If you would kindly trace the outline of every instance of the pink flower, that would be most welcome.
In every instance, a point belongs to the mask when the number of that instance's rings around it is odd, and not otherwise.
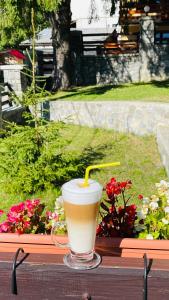
[[[40,203],[40,199],[36,199],[32,200],[32,202],[34,206],[34,207],[39,205]]]
[[[46,216],[42,214],[45,207],[43,203],[41,204],[39,199],[34,199],[32,200],[28,199],[24,202],[22,202],[17,205],[13,205],[10,209],[8,213],[6,214],[7,218],[6,221],[1,223],[0,226],[0,232],[9,232],[13,233],[15,232],[19,234],[28,233],[50,233],[51,228],[49,220],[58,220],[58,215],[55,213],[49,212]],[[3,212],[2,209],[1,211],[0,209],[0,216]]]
[[[20,214],[18,214],[14,212],[12,213],[13,212],[9,212],[7,215],[7,217],[8,221],[12,223],[16,223],[20,221],[21,217]]]
[[[4,222],[0,224],[0,231],[1,233],[5,232],[9,232],[8,231],[10,228],[10,224],[8,222],[4,221]]]
[[[23,202],[22,202],[17,205],[12,206],[10,210],[10,212],[19,213],[24,211],[25,207],[25,203]]]
[[[33,210],[40,204],[40,200],[39,199],[29,200],[29,199],[25,201],[26,207],[27,209],[31,211],[32,210]]]
[[[50,220],[56,220],[57,222],[58,218],[58,214],[55,212],[51,213],[53,212],[48,211],[47,210],[46,215],[49,219]]]
[[[25,201],[26,208],[29,210],[35,209],[34,208],[34,206],[31,200],[29,200],[29,199]]]

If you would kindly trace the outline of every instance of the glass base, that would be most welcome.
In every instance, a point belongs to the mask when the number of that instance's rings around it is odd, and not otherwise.
[[[101,258],[100,255],[95,252],[93,254],[93,258],[90,260],[86,260],[88,261],[78,259],[78,260],[74,257],[72,257],[71,253],[68,254],[64,256],[63,260],[65,265],[69,267],[69,268],[81,270],[87,270],[92,269],[98,267],[101,262]]]

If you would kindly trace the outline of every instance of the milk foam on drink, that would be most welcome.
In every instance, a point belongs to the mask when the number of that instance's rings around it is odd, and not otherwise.
[[[68,237],[71,250],[77,253],[88,253],[92,251],[94,247],[95,241],[97,220],[99,201],[101,197],[102,193],[102,186],[97,182],[93,180],[89,180],[89,186],[83,188],[81,185],[84,181],[84,179],[74,179],[62,185],[62,197],[63,195],[65,213],[68,232]]]

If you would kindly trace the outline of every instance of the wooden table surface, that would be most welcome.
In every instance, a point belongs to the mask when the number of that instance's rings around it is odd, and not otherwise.
[[[11,290],[11,284],[12,264],[15,253],[0,253],[0,300],[9,299],[25,300],[30,299],[40,300],[55,299],[60,300],[75,299],[83,299],[83,294],[88,293],[92,300],[139,300],[143,299],[143,280],[144,264],[143,259],[112,257],[104,256],[101,265],[97,268],[92,270],[84,271],[73,270],[63,265],[63,256],[55,254],[30,254],[22,264],[18,267],[16,271],[18,295],[12,295]],[[169,260],[153,260],[148,279],[148,300],[169,300]],[[23,256],[20,254],[19,259]]]

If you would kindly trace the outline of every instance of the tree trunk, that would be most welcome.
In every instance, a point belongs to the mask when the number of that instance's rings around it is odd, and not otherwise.
[[[50,18],[52,26],[52,38],[54,53],[54,79],[53,90],[63,89],[67,89],[70,86],[71,82],[70,73],[71,75],[70,68],[71,64],[70,45],[70,31],[71,17],[70,0],[62,0],[61,4],[59,6],[57,11],[51,13]]]

